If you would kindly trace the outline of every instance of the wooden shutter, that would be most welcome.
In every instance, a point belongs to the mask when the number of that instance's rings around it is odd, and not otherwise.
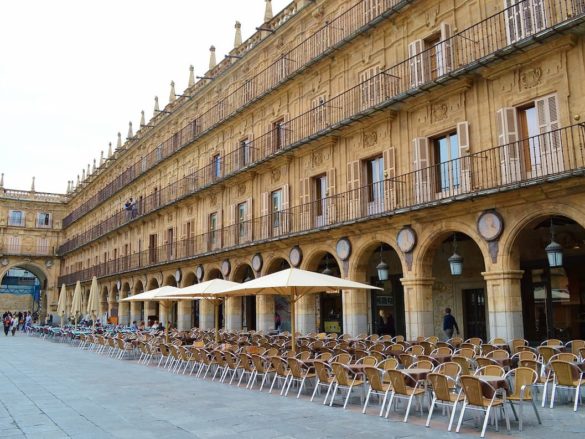
[[[261,239],[269,238],[270,233],[270,229],[271,219],[269,214],[270,204],[270,192],[263,192],[261,195],[261,219],[262,229],[261,233],[262,233]]]
[[[254,218],[253,211],[253,204],[252,199],[251,197],[246,200],[246,209],[247,207],[246,215],[246,219],[245,217],[246,222],[247,240],[250,242],[253,238],[253,216]]]
[[[350,219],[358,217],[360,213],[360,164],[360,160],[347,163],[347,186],[348,184],[347,210],[348,219]]]
[[[391,147],[383,151],[384,175],[384,210],[391,210],[395,208],[396,204],[395,188],[396,168],[395,148]]]
[[[424,45],[424,41],[421,39],[411,42],[408,46],[408,50],[410,69],[410,81],[411,87],[416,87],[422,84],[424,81],[425,74],[424,69],[424,65],[422,53]]]
[[[327,214],[327,223],[334,223],[337,221],[336,216],[337,207],[336,188],[336,168],[330,168],[327,172],[326,176],[327,180],[327,197],[325,205],[326,210]]]
[[[429,152],[428,139],[423,137],[413,139],[413,146],[414,168],[415,172],[414,177],[415,203],[421,203],[430,201],[430,194],[429,163]]]
[[[561,136],[558,130],[560,126],[557,95],[553,94],[536,100],[535,105],[537,111],[537,115],[540,135],[538,141],[535,139],[530,139],[529,143],[531,148],[535,153],[539,152],[536,147],[537,144],[540,148],[542,171],[548,174],[564,170],[564,166]]]
[[[498,110],[496,116],[496,125],[498,132],[498,144],[502,147],[500,151],[501,175],[502,184],[517,181],[521,178],[518,140],[519,140],[517,115],[515,107],[505,107]]]
[[[470,144],[469,137],[469,123],[465,121],[457,123],[457,137],[459,149],[459,165],[460,175],[461,191],[468,192],[471,188],[471,163],[469,155]],[[453,168],[457,170],[457,167]]]
[[[226,220],[226,231],[224,235],[225,243],[226,246],[234,245],[238,242],[237,238],[239,234],[238,203],[234,204],[230,204],[228,210]]]
[[[282,193],[282,204],[281,221],[282,233],[287,233],[290,231],[292,218],[290,208],[290,189],[289,184],[286,184],[281,187]]]
[[[447,23],[441,23],[440,31],[441,33],[440,40],[441,38],[441,43],[437,47],[437,56],[439,64],[438,67],[438,75],[440,76],[449,73],[453,68],[453,60],[454,56],[453,49],[453,42],[451,38],[452,34],[451,25]]]
[[[301,227],[302,230],[307,230],[311,228],[310,218],[311,218],[310,192],[310,186],[311,178],[301,178],[300,182],[299,203],[300,203]]]

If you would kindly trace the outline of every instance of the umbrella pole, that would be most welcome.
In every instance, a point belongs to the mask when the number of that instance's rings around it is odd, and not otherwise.
[[[291,299],[291,329],[292,335],[291,333],[292,350],[293,354],[296,354],[296,315],[295,311],[296,305],[296,296],[294,293]]]
[[[219,305],[217,301],[214,301],[214,305],[215,323],[215,342],[219,344]]]

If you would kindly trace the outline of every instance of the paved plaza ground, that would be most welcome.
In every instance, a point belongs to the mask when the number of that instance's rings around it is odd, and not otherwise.
[[[176,375],[152,366],[147,367],[130,360],[118,360],[94,353],[79,350],[67,344],[61,344],[19,334],[0,338],[0,438],[154,438],[163,439],[186,438],[324,438],[367,437],[386,438],[409,437],[457,438],[480,437],[471,420],[460,434],[448,433],[446,419],[439,412],[429,430],[424,427],[425,419],[414,413],[407,424],[402,424],[400,413],[391,413],[390,419],[378,418],[374,404],[368,415],[362,415],[356,403],[348,410],[309,402],[308,398],[280,397],[277,392],[270,394],[184,375]],[[585,406],[575,413],[566,405],[553,409],[540,409],[544,426],[538,426],[533,413],[526,409],[525,431],[519,434],[516,422],[512,422],[512,437],[553,438],[585,438]],[[504,428],[499,434],[490,426],[486,438],[506,437]]]

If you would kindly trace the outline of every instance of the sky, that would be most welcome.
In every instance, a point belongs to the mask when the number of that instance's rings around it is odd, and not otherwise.
[[[147,122],[152,115],[155,95],[159,96],[161,109],[168,101],[171,79],[176,82],[176,91],[179,95],[187,86],[190,65],[195,66],[195,75],[203,75],[208,69],[210,45],[215,45],[218,63],[233,47],[235,20],[242,22],[243,40],[247,39],[263,21],[265,0],[102,0],[95,2],[72,0],[19,0],[0,2],[0,173],[4,173],[4,188],[29,190],[34,175],[36,191],[62,193],[66,191],[68,180],[74,180],[103,150],[106,155],[109,141],[116,147],[117,131],[125,138],[131,120],[135,131],[139,128],[140,111],[145,110]],[[273,12],[276,14],[293,0],[272,0]]]

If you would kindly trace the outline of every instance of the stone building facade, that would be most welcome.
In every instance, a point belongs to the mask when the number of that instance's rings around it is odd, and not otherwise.
[[[298,306],[297,327],[301,332],[338,331],[353,334],[377,332],[379,311],[392,315],[392,331],[409,337],[442,333],[443,308],[451,306],[464,336],[541,339],[547,336],[585,338],[585,281],[579,269],[585,254],[584,164],[585,108],[583,77],[585,4],[582,0],[466,0],[455,2],[432,0],[296,0],[277,15],[267,14],[266,21],[250,39],[240,42],[219,65],[212,50],[209,71],[177,97],[173,86],[168,104],[143,125],[68,194],[59,248],[61,283],[71,290],[78,279],[88,293],[91,277],[97,275],[102,289],[102,310],[122,323],[150,319],[176,322],[180,328],[213,326],[213,308],[207,302],[174,304],[118,302],[121,298],[164,285],[184,286],[218,277],[239,282],[290,266],[327,272],[384,287],[382,292],[350,291],[305,297]],[[222,326],[272,331],[276,312],[287,329],[289,305],[283,297],[230,298],[221,309]],[[563,266],[550,267],[545,249],[554,236],[564,254]],[[455,252],[463,258],[462,274],[453,275],[448,260]],[[390,268],[388,279],[380,281],[376,268],[382,259]]]

